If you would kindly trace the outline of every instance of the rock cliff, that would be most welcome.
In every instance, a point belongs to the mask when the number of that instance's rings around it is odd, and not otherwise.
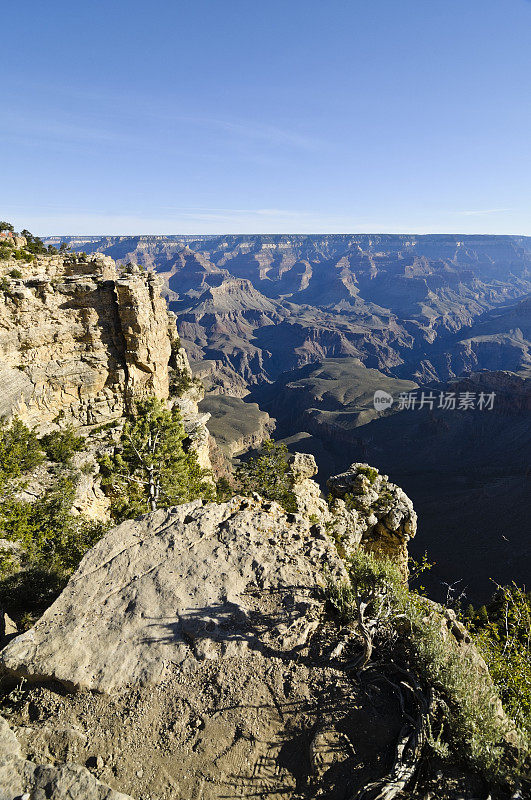
[[[500,321],[497,309],[525,298],[530,290],[531,239],[526,237],[439,235],[322,235],[270,235],[186,237],[109,237],[89,242],[72,240],[72,246],[107,253],[124,262],[137,259],[155,268],[165,280],[168,300],[178,316],[179,332],[190,348],[192,360],[217,390],[242,397],[255,385],[277,379],[283,373],[326,358],[358,357],[368,366],[403,378],[425,380],[429,377],[422,361],[431,361],[430,379],[445,380],[459,374],[463,368],[529,370],[529,333],[515,316]],[[204,361],[215,362],[216,370],[208,375]],[[518,334],[503,336],[507,329]]]
[[[162,399],[168,398],[171,343],[176,338],[174,321],[168,317],[165,301],[160,294],[161,282],[155,275],[135,269],[118,274],[115,263],[109,257],[96,255],[88,260],[58,255],[37,257],[33,262],[0,261],[0,351],[2,363],[0,375],[4,391],[0,400],[0,415],[9,417],[16,414],[24,421],[44,431],[59,419],[79,426],[105,423],[122,415],[131,399],[150,393]]]

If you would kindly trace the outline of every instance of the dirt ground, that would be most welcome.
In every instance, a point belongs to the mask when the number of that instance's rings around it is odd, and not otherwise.
[[[397,700],[386,688],[362,688],[341,669],[323,665],[323,631],[307,653],[289,658],[269,657],[259,653],[214,661],[198,661],[178,670],[158,686],[124,691],[108,696],[89,692],[69,693],[59,686],[30,686],[17,693],[10,720],[29,759],[38,761],[73,761],[88,766],[101,781],[140,800],[212,800],[219,798],[255,797],[272,799],[320,797],[330,800],[348,800],[356,789],[386,773],[402,722]]]

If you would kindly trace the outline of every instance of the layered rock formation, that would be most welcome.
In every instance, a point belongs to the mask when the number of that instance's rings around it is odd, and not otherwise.
[[[367,365],[404,377],[425,380],[428,373],[423,361],[431,362],[431,378],[442,380],[455,376],[464,368],[492,368],[529,369],[529,336],[519,326],[521,334],[504,339],[500,330],[471,333],[479,340],[458,342],[470,338],[469,330],[494,308],[525,297],[531,289],[529,271],[531,247],[529,238],[496,236],[336,235],[295,236],[279,235],[186,237],[110,237],[77,246],[103,252],[125,261],[137,259],[154,267],[165,278],[168,300],[178,315],[179,332],[190,346],[194,362],[214,361],[217,373],[209,378],[218,389],[243,396],[247,387],[276,379],[282,372],[330,357],[358,357]],[[232,297],[232,316],[227,315],[227,297]]]
[[[97,254],[89,258],[66,255],[40,255],[32,261],[0,260],[0,379],[3,391],[0,401],[0,416],[8,420],[16,416],[42,434],[69,425],[92,432],[102,424],[120,422],[135,401],[149,395],[178,406],[181,411],[189,446],[195,450],[201,467],[209,471],[212,444],[206,424],[210,414],[197,411],[205,392],[200,382],[193,378],[186,352],[179,342],[174,318],[161,294],[162,279],[132,264],[120,272],[111,258]],[[102,443],[95,433],[87,442],[85,452],[74,457],[71,465],[80,473],[73,510],[96,520],[108,517],[108,500],[100,489],[96,453]],[[27,489],[28,499],[38,496],[51,481],[44,464],[30,480]]]
[[[102,255],[83,261],[61,256],[39,256],[31,263],[1,262],[2,291],[0,295],[0,351],[2,362],[0,378],[4,389],[0,403],[0,414],[8,417],[16,414],[24,421],[44,431],[58,419],[80,426],[104,423],[123,415],[131,399],[151,394],[166,400],[169,390],[168,364],[171,352],[171,341],[176,338],[174,321],[168,318],[165,302],[160,294],[161,282],[154,274],[133,270],[119,275],[113,260]]]

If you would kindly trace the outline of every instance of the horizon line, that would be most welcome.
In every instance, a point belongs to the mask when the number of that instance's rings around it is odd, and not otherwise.
[[[519,233],[491,233],[479,232],[473,233],[449,232],[417,233],[412,231],[374,232],[366,232],[362,231],[356,232],[295,232],[283,233],[270,231],[272,232],[256,232],[252,233],[230,232],[202,233],[93,233],[56,233],[40,234],[41,238],[59,238],[63,236],[102,238],[112,238],[121,237],[126,238],[147,237],[158,237],[163,238],[184,236],[191,237],[209,237],[213,238],[225,236],[255,237],[260,236],[296,236],[300,237],[321,236],[432,236],[472,237],[484,236],[512,238],[516,237],[525,238],[531,238],[531,234]]]

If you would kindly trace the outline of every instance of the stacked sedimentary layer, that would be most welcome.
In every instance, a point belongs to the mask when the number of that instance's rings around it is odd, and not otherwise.
[[[83,262],[59,255],[38,257],[33,263],[2,262],[0,299],[0,379],[3,391],[0,400],[0,416],[17,416],[44,431],[59,419],[78,425],[100,424],[121,416],[131,398],[151,393],[162,399],[168,398],[169,384],[168,368],[172,342],[176,337],[174,321],[168,315],[165,302],[160,293],[161,282],[155,275],[134,268],[119,275],[113,259],[99,255]]]

